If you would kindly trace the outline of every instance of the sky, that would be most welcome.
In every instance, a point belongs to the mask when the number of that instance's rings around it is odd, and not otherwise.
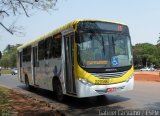
[[[160,36],[160,0],[58,0],[58,2],[54,10],[48,13],[39,11],[35,13],[32,13],[30,17],[28,18],[24,15],[23,15],[19,17],[9,17],[11,18],[5,20],[5,23],[8,24],[12,23],[15,19],[17,21],[16,25],[20,25],[23,26],[23,30],[21,31],[25,32],[25,36],[22,36],[12,35],[5,30],[4,28],[0,27],[0,51],[3,51],[6,47],[9,44],[13,45],[18,44],[23,44],[27,42],[31,41],[39,37],[72,21],[76,19],[92,19],[109,20],[117,22],[121,22],[128,25],[130,27],[129,28],[133,46],[134,45],[138,43],[146,43],[156,44],[159,36]]]

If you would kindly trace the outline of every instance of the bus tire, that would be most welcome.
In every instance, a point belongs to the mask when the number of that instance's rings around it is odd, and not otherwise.
[[[54,85],[55,89],[54,87],[55,92],[54,90],[56,98],[59,102],[60,102],[64,101],[65,97],[63,93],[62,87],[59,79],[56,79],[54,83]]]

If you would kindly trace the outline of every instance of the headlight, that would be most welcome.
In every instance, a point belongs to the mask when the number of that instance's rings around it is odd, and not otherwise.
[[[85,79],[81,78],[80,79],[79,77],[79,81],[86,85],[92,86],[91,85],[93,84],[89,82]]]
[[[134,77],[134,75],[133,75],[131,76],[130,76],[126,82],[130,82],[128,81]]]
[[[79,78],[79,79],[83,84],[87,84],[88,83],[86,79]]]

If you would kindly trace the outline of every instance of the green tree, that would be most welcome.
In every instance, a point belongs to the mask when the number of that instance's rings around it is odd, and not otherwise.
[[[156,61],[160,68],[160,44],[159,42],[156,46],[157,48],[157,49],[156,53],[157,51],[156,55],[157,59]]]
[[[6,55],[2,57],[0,64],[2,67],[7,68],[9,67],[9,57]]]
[[[19,45],[15,45],[17,46],[12,45],[8,45],[3,52],[2,59],[0,60],[0,64],[1,66],[6,68],[10,67],[13,68],[11,67],[16,67],[17,57],[17,47],[21,46]]]
[[[160,66],[160,58],[159,60],[160,56],[159,57],[160,53],[160,47],[157,45],[155,45],[147,43],[143,43],[141,44],[137,44],[134,46],[133,47],[134,63],[135,66],[144,66],[142,67],[147,66],[151,66],[149,65],[153,64],[157,66]]]
[[[2,54],[0,50],[0,60],[2,58]]]
[[[157,44],[160,44],[160,35],[159,38],[157,42]],[[160,34],[160,33],[159,32],[159,34]]]

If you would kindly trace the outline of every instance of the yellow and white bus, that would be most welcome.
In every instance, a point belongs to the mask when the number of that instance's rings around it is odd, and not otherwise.
[[[18,67],[19,71],[18,75],[21,82],[25,83],[27,88],[36,87],[54,91],[56,96],[58,100],[62,101],[65,95],[74,96],[80,98],[84,97],[97,96],[108,94],[112,92],[119,92],[123,91],[132,90],[134,85],[133,66],[133,59],[131,47],[131,41],[128,26],[124,24],[115,22],[98,20],[76,20],[66,25],[43,36],[38,38],[31,42],[23,45],[18,48]]]

